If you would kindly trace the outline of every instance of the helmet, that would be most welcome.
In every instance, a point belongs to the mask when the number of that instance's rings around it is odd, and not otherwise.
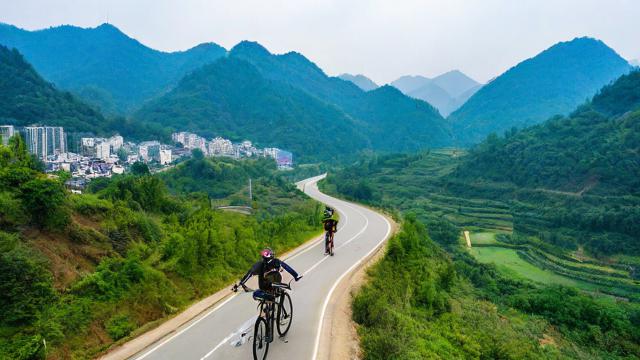
[[[264,260],[269,260],[274,258],[275,256],[274,252],[269,248],[266,248],[261,251],[261,255]]]

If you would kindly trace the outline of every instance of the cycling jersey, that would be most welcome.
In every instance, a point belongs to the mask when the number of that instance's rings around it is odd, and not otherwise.
[[[259,289],[267,291],[272,290],[271,284],[275,282],[281,282],[282,278],[280,271],[281,266],[296,279],[299,277],[297,272],[283,261],[275,258],[267,261],[262,260],[255,263],[249,271],[245,275],[240,282],[240,285],[244,285],[251,276],[257,275],[258,277]]]
[[[325,231],[332,232],[336,232],[337,230],[337,228],[338,220],[331,218],[323,220],[324,226]]]

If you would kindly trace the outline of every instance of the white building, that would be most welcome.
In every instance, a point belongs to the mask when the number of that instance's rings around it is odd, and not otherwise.
[[[118,135],[116,135],[106,140],[109,144],[111,148],[111,152],[115,154],[124,144],[124,140],[122,136]]]
[[[139,156],[144,162],[148,162],[152,160],[159,160],[159,155],[161,144],[157,141],[146,141],[139,144],[138,148]]]
[[[15,134],[15,130],[14,126],[10,125],[2,125],[4,126],[0,126],[0,144],[4,145],[8,145],[9,139]]]
[[[216,156],[234,156],[234,150],[232,142],[230,140],[220,137],[216,137],[209,142],[208,146],[208,150],[209,155]]]
[[[42,160],[46,160],[48,156],[56,155],[66,152],[66,136],[62,127],[34,126],[23,127],[21,131],[28,149],[32,153]]]
[[[167,165],[171,163],[172,161],[172,153],[171,149],[160,149],[159,154],[158,162],[162,165]]]
[[[106,142],[100,142],[95,144],[95,157],[100,159],[106,161],[108,160],[111,154],[111,147],[110,143],[105,141]]]

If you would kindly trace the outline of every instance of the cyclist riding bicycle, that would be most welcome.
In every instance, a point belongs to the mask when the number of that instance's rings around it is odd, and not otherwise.
[[[336,218],[334,209],[327,207],[324,213],[323,225],[326,232],[325,239],[325,255],[332,253],[332,249],[330,248],[333,242],[335,232],[337,232],[337,228],[338,222],[337,218]]]
[[[283,261],[275,257],[275,253],[269,248],[265,248],[261,253],[262,260],[255,263],[252,267],[243,277],[238,284],[234,284],[233,291],[237,291],[238,287],[242,287],[245,288],[245,284],[252,276],[257,275],[258,277],[259,290],[254,291],[254,297],[271,299],[273,290],[272,284],[281,282],[282,278],[281,272],[281,268],[283,268],[294,277],[295,281],[299,281],[302,277],[296,271]]]

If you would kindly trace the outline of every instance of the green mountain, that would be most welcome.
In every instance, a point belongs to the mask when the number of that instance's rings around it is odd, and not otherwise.
[[[22,126],[36,123],[40,124],[64,126],[68,132],[81,131],[102,132],[107,125],[102,115],[69,93],[57,90],[55,86],[43,80],[33,68],[16,49],[11,50],[0,45],[0,123],[12,124]]]
[[[188,75],[169,93],[149,103],[134,115],[136,120],[149,124],[155,124],[175,130],[187,130],[197,132],[204,136],[211,137],[221,135],[237,140],[249,139],[265,146],[274,146],[289,150],[302,160],[337,159],[369,147],[369,142],[360,132],[364,124],[359,124],[333,105],[323,102],[301,90],[284,83],[265,79],[254,66],[238,58],[230,57],[205,66]]]
[[[614,195],[640,194],[640,136],[640,70],[621,77],[613,84],[604,88],[588,103],[582,106],[567,118],[558,117],[536,126],[512,133],[502,138],[491,136],[470,153],[468,163],[460,170],[460,176],[513,183],[519,186],[536,187],[560,191]]]
[[[376,83],[367,77],[363,75],[359,74],[355,75],[345,73],[337,77],[343,80],[352,82],[364,91],[368,91],[373,90],[379,87]]]
[[[36,31],[29,31],[5,24],[0,24],[0,44],[17,48],[41,75],[60,87],[83,95],[94,104],[107,111],[114,109],[119,112],[128,112],[140,106],[143,102],[168,90],[186,74],[198,67],[215,60],[226,53],[225,49],[213,43],[202,44],[186,51],[167,53],[152,49],[127,36],[111,24],[104,24],[94,28],[82,28],[71,26],[62,26]]]
[[[515,127],[521,128],[539,123],[556,114],[567,114],[594,94],[602,87],[630,70],[630,65],[613,50],[600,41],[589,38],[577,38],[571,41],[559,43],[532,58],[522,62],[486,85],[475,94],[459,109],[449,117],[460,144],[477,143],[493,132],[500,134]]]
[[[368,125],[362,132],[370,138],[373,149],[385,151],[410,151],[426,148],[443,146],[450,143],[450,135],[445,123],[434,107],[422,101],[409,98],[390,86],[384,86],[366,93],[354,84],[335,77],[328,77],[319,67],[299,53],[291,52],[281,55],[274,55],[257,43],[245,41],[235,46],[229,53],[229,57],[243,59],[251,63],[268,79],[285,83],[300,89],[325,102],[337,106],[353,118]]]
[[[490,136],[470,152],[455,173],[456,181],[461,181],[467,185],[459,188],[463,193],[489,195],[494,199],[502,198],[517,199],[514,205],[515,226],[523,233],[547,233],[547,241],[573,247],[576,242],[595,254],[611,254],[615,253],[640,254],[640,246],[637,235],[640,230],[640,147],[640,71],[634,71],[601,90],[592,100],[579,108],[567,118],[557,117],[546,122],[518,132],[510,132],[504,137]]]

